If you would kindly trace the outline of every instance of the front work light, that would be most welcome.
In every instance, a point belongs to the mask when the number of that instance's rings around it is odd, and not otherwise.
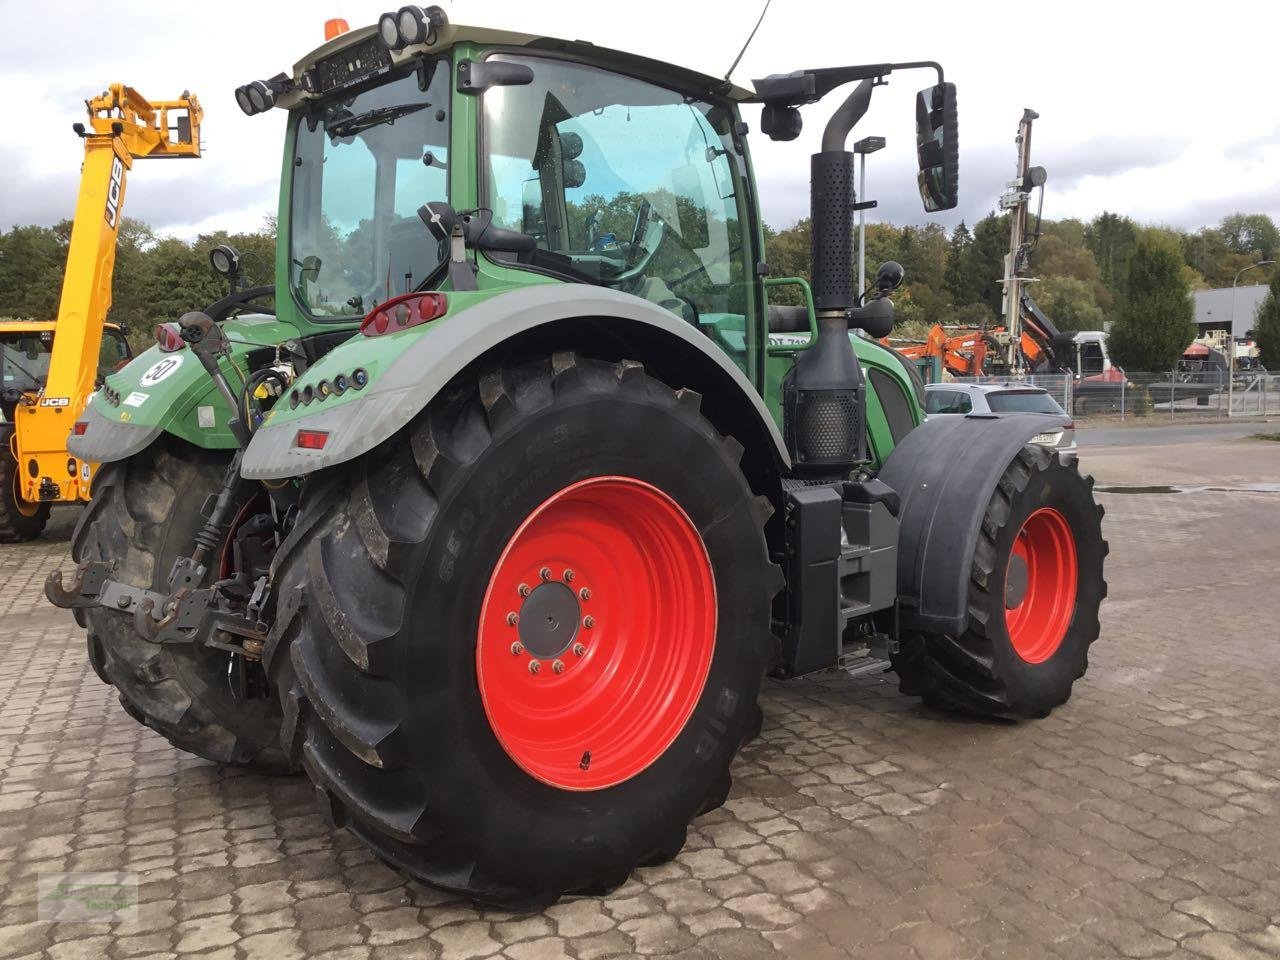
[[[448,19],[443,9],[435,5],[425,8],[414,5],[407,5],[394,12],[385,13],[379,18],[378,29],[380,39],[388,49],[395,50],[429,41],[434,32],[448,23]]]

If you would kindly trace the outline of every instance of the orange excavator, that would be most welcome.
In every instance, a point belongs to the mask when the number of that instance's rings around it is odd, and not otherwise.
[[[946,328],[936,323],[930,330],[925,342],[906,345],[891,345],[887,337],[881,342],[888,346],[893,346],[901,355],[923,366],[927,365],[932,376],[926,376],[926,380],[939,380],[943,371],[954,377],[980,376],[1002,370],[1004,365],[1004,347],[1010,337],[1003,326],[985,329],[963,328]],[[1051,355],[1043,342],[1030,332],[1025,324],[1020,336],[1021,355],[1030,369],[1035,370],[1051,359]]]

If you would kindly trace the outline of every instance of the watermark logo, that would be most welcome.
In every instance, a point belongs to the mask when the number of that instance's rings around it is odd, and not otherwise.
[[[138,915],[138,879],[136,874],[119,872],[95,873],[43,873],[38,876],[38,920],[43,921],[104,922],[135,921]]]

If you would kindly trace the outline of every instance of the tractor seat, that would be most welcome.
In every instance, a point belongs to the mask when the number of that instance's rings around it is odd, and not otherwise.
[[[810,331],[808,309],[804,306],[771,305],[768,308],[768,325],[770,333],[806,333]]]

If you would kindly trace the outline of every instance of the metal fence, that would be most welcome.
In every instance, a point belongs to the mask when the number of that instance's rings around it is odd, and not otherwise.
[[[1132,373],[1106,378],[1074,378],[1069,375],[1028,376],[1015,382],[1041,387],[1051,394],[1063,408],[1077,418],[1162,418],[1174,420],[1199,420],[1280,415],[1280,376],[1262,371],[1237,372],[1229,383],[1225,371],[1172,371],[1161,373]],[[980,383],[1008,383],[1010,378],[990,377],[955,378],[955,382]]]

